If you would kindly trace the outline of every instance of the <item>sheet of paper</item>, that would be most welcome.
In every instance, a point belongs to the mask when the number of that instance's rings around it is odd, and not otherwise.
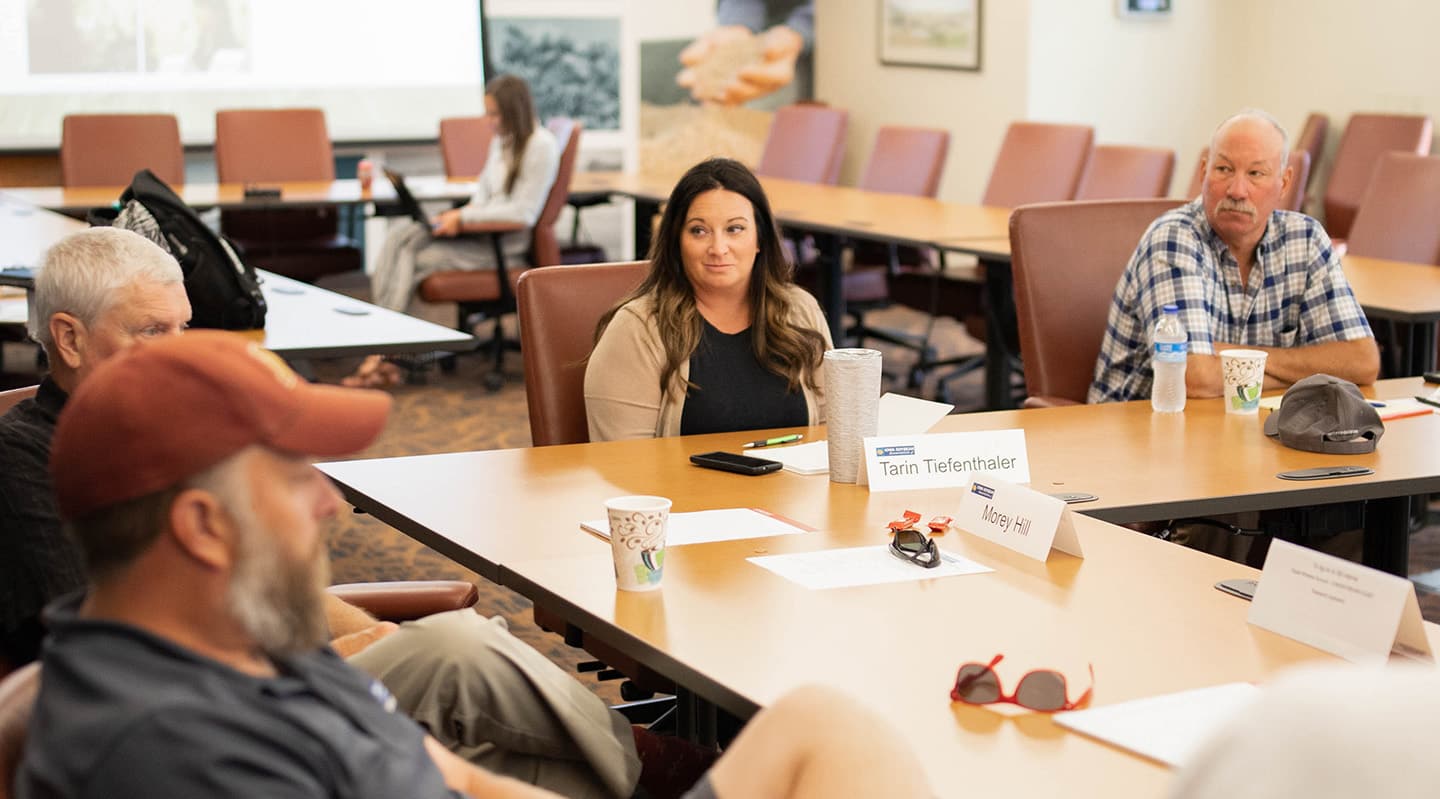
[[[1260,689],[1248,683],[1230,683],[1088,709],[1054,714],[1057,724],[1172,766],[1182,765],[1208,737],[1257,698]]]
[[[1403,397],[1382,400],[1384,407],[1377,407],[1381,420],[1386,421],[1409,417],[1426,415],[1440,410],[1434,407],[1420,402],[1412,397]]]
[[[902,560],[889,552],[888,544],[876,546],[750,557],[749,561],[810,590],[819,590],[960,576],[994,571],[988,567],[941,550],[941,564],[931,569]]]
[[[879,435],[922,433],[927,431],[955,407],[951,405],[887,392],[879,399],[878,427]],[[804,475],[828,474],[828,441],[821,440],[795,445],[747,450],[742,453],[781,462],[786,471]]]
[[[745,508],[731,508],[670,514],[666,535],[666,545],[671,546],[809,532],[810,530],[791,521],[759,509]],[[581,521],[581,527],[604,538],[609,539],[608,519]]]
[[[22,295],[18,297],[6,297],[0,300],[0,323],[9,324],[24,324],[28,317],[26,298]]]

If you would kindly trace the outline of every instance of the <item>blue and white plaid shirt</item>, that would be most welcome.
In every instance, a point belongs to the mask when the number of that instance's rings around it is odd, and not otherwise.
[[[1087,399],[1091,403],[1145,398],[1151,394],[1151,336],[1165,304],[1176,304],[1188,336],[1190,353],[1214,355],[1216,342],[1239,345],[1288,347],[1372,337],[1370,327],[1343,274],[1341,263],[1320,223],[1304,214],[1275,210],[1257,248],[1248,286],[1241,287],[1239,266],[1221,238],[1209,226],[1200,199],[1160,216],[1144,234],[1115,290],[1105,336]]]

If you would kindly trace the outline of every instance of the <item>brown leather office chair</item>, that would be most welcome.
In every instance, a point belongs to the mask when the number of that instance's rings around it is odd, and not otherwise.
[[[1169,149],[1121,145],[1096,145],[1092,151],[1074,199],[1080,200],[1163,198],[1168,193],[1175,162],[1175,152]]]
[[[1279,205],[1280,209],[1301,212],[1303,208],[1310,176],[1312,172],[1310,155],[1307,151],[1293,148],[1288,157],[1288,165],[1292,172],[1291,184],[1282,195]],[[1205,177],[1205,164],[1209,150],[1208,146],[1201,149],[1186,196],[1187,201],[1194,199],[1202,194]]]
[[[1357,211],[1364,197],[1377,164],[1384,153],[1394,151],[1426,155],[1430,152],[1433,126],[1429,117],[1421,115],[1355,114],[1348,121],[1333,160],[1323,198],[1325,228],[1333,239],[1347,239]]]
[[[932,253],[916,248],[858,240],[852,248],[853,260],[851,269],[843,275],[842,293],[854,322],[847,330],[847,335],[861,347],[869,337],[923,352],[928,351],[928,340],[868,326],[863,318],[866,312],[889,304],[891,283],[904,272],[933,270]],[[936,196],[948,153],[950,133],[940,129],[893,126],[883,126],[879,130],[858,187],[864,190],[932,198]]]
[[[185,178],[184,157],[177,119],[172,114],[69,114],[63,118],[60,151],[62,185],[66,187],[108,186],[127,186],[137,171],[148,168],[162,180],[173,186],[183,185]]]
[[[1051,203],[1018,207],[1010,217],[1010,235],[1019,333],[1029,407],[1084,403],[1104,336],[1115,287],[1143,233],[1156,218],[1182,203],[1172,199],[1150,199]]]
[[[446,176],[450,178],[473,178],[480,174],[485,165],[495,130],[495,118],[488,116],[466,116],[440,119],[439,143]]]
[[[848,117],[847,111],[814,104],[796,104],[782,107],[775,112],[756,171],[756,175],[813,183],[833,185],[837,183],[845,149],[845,139]]]
[[[289,181],[332,181],[335,177],[333,151],[322,109],[254,109],[216,112],[215,157],[218,178],[221,183],[273,184]],[[356,242],[341,232],[339,211],[333,207],[221,211],[221,229],[244,249],[246,262],[300,280],[313,281],[321,276],[362,268],[364,255]]]
[[[24,400],[35,396],[38,391],[38,384],[35,385],[0,391],[0,415],[2,415],[15,405]]]
[[[1440,157],[1391,152],[1380,158],[1363,199],[1357,210],[1347,243],[1349,253],[1360,256],[1440,265]]]
[[[517,303],[531,435],[534,446],[589,442],[583,386],[586,360],[593,347],[595,327],[601,316],[642,281],[649,267],[647,261],[545,267],[524,271],[517,280]]]
[[[1093,129],[1089,126],[1016,121],[1009,126],[996,157],[982,200],[983,205],[1013,207],[1025,204],[1073,199],[1093,146]],[[1013,308],[987,308],[984,303],[984,272],[953,276],[942,273],[934,275],[904,274],[891,283],[894,301],[925,312],[931,311],[960,320],[973,338],[986,341],[988,314],[994,314],[1000,330],[1014,331]],[[947,398],[946,382],[984,367],[984,355],[934,361],[923,358],[911,372],[912,386],[923,379],[923,373],[940,366],[956,367],[941,379],[941,398]],[[1018,355],[1018,341],[1011,341],[1009,333],[1005,349]]]
[[[1311,167],[1317,170],[1323,157],[1328,131],[1329,122],[1328,116],[1322,113],[1310,113],[1307,117],[1300,132],[1296,137],[1292,146],[1292,150],[1303,150],[1309,154]]]
[[[451,270],[432,273],[419,284],[417,295],[429,303],[453,302],[458,304],[457,328],[466,332],[474,315],[494,321],[494,330],[490,346],[492,367],[485,377],[485,385],[494,392],[502,387],[504,379],[503,364],[505,351],[518,348],[518,342],[505,340],[502,324],[503,316],[515,311],[514,290],[521,268],[561,264],[560,249],[554,229],[555,222],[567,199],[576,159],[582,126],[574,120],[557,118],[549,121],[546,126],[554,134],[561,152],[555,179],[544,206],[532,230],[532,244],[525,263],[507,264],[501,245],[501,234],[523,228],[514,223],[498,223],[487,227],[487,232],[479,234],[491,236],[498,264],[496,270]]]

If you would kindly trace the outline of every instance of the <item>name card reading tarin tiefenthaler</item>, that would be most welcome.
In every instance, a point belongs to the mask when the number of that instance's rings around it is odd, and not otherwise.
[[[1010,481],[1024,483],[1030,479],[1024,430],[1019,429],[1005,430],[868,437],[864,439],[865,460],[861,472],[862,485],[867,479],[871,491],[887,491],[967,486],[972,472],[991,473]]]
[[[1416,660],[1433,661],[1413,585],[1410,580],[1277,539],[1271,543],[1248,617],[1249,623],[1358,663],[1385,663],[1392,653]]]
[[[1052,548],[1077,557],[1083,557],[1070,510],[1064,501],[1023,486],[1008,482],[988,473],[974,473],[962,498],[955,523],[962,530],[999,544],[1038,561],[1046,561]]]

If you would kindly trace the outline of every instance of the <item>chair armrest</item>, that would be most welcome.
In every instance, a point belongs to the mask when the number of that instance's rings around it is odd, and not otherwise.
[[[523,231],[527,229],[523,223],[513,222],[487,221],[483,222],[461,223],[460,233],[466,235],[472,235]]]
[[[1026,397],[1021,408],[1028,409],[1058,407],[1085,404],[1063,397],[1039,395]]]
[[[470,607],[478,601],[478,588],[467,581],[437,581],[395,581],[345,584],[330,586],[328,590],[333,595],[372,614],[380,620],[398,622],[416,619],[436,613]]]

